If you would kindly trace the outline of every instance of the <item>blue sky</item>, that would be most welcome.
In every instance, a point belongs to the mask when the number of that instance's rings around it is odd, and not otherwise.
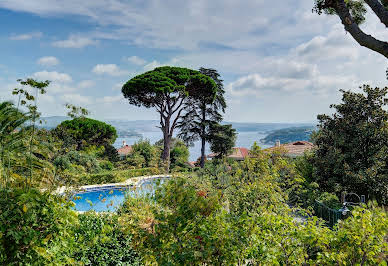
[[[317,114],[330,112],[328,106],[340,100],[339,89],[355,89],[363,83],[379,86],[385,85],[385,69],[387,65],[385,58],[359,46],[343,29],[337,17],[319,16],[311,12],[313,0],[251,0],[241,1],[231,0],[197,1],[159,0],[80,0],[0,0],[0,99],[12,99],[10,93],[17,84],[16,79],[29,77],[52,80],[47,94],[39,98],[39,106],[44,115],[65,115],[65,102],[84,106],[91,110],[93,117],[104,119],[115,118],[133,120],[158,118],[155,111],[131,106],[123,99],[120,89],[123,83],[135,75],[162,65],[174,65],[197,69],[202,66],[215,68],[221,73],[227,93],[228,108],[224,118],[228,121],[259,122],[301,122],[314,121]],[[363,26],[366,31],[386,39],[386,31],[372,14],[368,14],[368,22]]]

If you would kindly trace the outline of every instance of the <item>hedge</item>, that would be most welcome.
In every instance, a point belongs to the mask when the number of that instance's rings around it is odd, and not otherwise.
[[[96,174],[89,174],[82,177],[80,181],[82,185],[93,184],[116,183],[123,182],[128,179],[130,178],[149,175],[156,175],[161,173],[161,171],[157,168],[142,168],[140,169],[119,170],[115,171],[107,171]]]

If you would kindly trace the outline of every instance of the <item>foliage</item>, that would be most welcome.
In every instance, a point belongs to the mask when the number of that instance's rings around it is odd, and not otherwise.
[[[183,141],[179,140],[177,140],[178,141],[175,141],[173,147],[172,145],[171,154],[171,168],[180,167],[186,167],[186,163],[188,162],[189,156],[189,152],[188,148]]]
[[[369,199],[376,198],[379,203],[387,204],[388,197],[388,141],[388,112],[383,108],[388,102],[386,97],[388,88],[380,89],[364,85],[362,88],[364,93],[355,93],[348,91],[343,91],[343,103],[330,106],[336,109],[334,116],[319,115],[319,131],[314,141],[317,147],[313,160],[314,174],[321,190],[339,194],[343,191],[353,192],[362,195],[366,195]]]
[[[185,68],[164,66],[166,67],[159,67],[135,77],[128,81],[122,88],[122,92],[125,98],[127,98],[130,104],[137,106],[143,106],[147,108],[155,107],[160,116],[160,127],[163,133],[163,140],[164,138],[162,157],[166,164],[166,170],[169,170],[170,156],[170,142],[179,119],[180,119],[185,101],[190,97],[202,94],[200,93],[205,87],[207,92],[212,91],[214,94],[216,90],[216,85],[213,80],[197,71]]]
[[[156,175],[161,173],[158,168],[139,168],[141,169],[118,170],[106,171],[102,171],[98,173],[94,174],[84,174],[79,176],[77,180],[73,180],[73,182],[76,182],[81,185],[101,184],[110,183],[119,183],[124,181],[130,178],[144,176],[152,175]]]
[[[114,166],[112,162],[108,161],[100,161],[99,164],[101,168],[101,169],[108,170],[113,170],[114,168]]]
[[[117,150],[114,146],[110,144],[106,144],[104,147],[104,151],[103,156],[105,156],[109,161],[113,162],[117,162],[119,159],[118,151]]]
[[[232,125],[226,125],[212,124],[210,128],[211,135],[210,144],[210,148],[212,152],[216,153],[218,158],[221,158],[228,155],[231,151],[235,143],[237,135],[236,130],[232,128]]]
[[[158,165],[159,157],[160,157],[159,152],[157,147],[152,145],[149,140],[141,140],[132,145],[132,147],[134,156],[140,156],[144,158],[144,162],[138,167],[155,167]]]
[[[199,139],[201,140],[201,157],[199,165],[203,168],[206,159],[205,150],[206,142],[210,140],[212,137],[210,130],[210,125],[212,124],[221,122],[222,118],[221,112],[225,112],[226,104],[224,96],[225,91],[223,87],[223,82],[220,78],[220,74],[214,69],[199,68],[201,73],[213,79],[217,86],[216,94],[213,93],[213,89],[204,88],[198,96],[190,98],[186,101],[184,107],[185,112],[178,124],[180,131],[178,137],[184,140],[187,145],[192,146],[195,141]]]
[[[68,142],[76,144],[78,150],[79,150],[89,145],[103,146],[106,145],[113,144],[117,137],[117,134],[115,128],[103,122],[84,117],[82,118],[76,118],[72,120],[68,120],[63,122],[54,129],[54,133],[58,136],[57,137]]]
[[[181,139],[177,138],[172,138],[171,141],[171,150],[170,154],[171,160],[171,167],[175,169],[175,173],[178,168],[180,169],[188,167],[186,163],[188,162],[189,156],[189,150],[185,143]],[[157,148],[162,146],[163,144],[163,139],[157,141],[154,146]]]
[[[126,166],[128,165],[137,168],[141,168],[146,165],[146,161],[144,157],[138,152],[133,152],[127,156],[125,160]]]
[[[25,187],[28,188],[32,185],[33,179],[34,169],[36,165],[36,161],[33,154],[33,151],[36,145],[34,145],[36,132],[36,123],[40,115],[37,104],[39,94],[46,94],[46,89],[51,82],[47,80],[42,82],[29,78],[25,80],[20,79],[16,80],[23,86],[27,86],[27,89],[21,89],[15,88],[12,93],[14,95],[19,95],[18,105],[26,106],[28,110],[30,120],[31,130],[29,137],[28,150],[28,154],[26,158],[28,162],[29,177],[28,182],[26,178]],[[29,90],[35,91],[35,95],[32,95]]]
[[[75,118],[85,117],[91,113],[86,109],[82,107],[73,105],[74,104],[67,103],[66,102],[65,107],[70,111],[66,114],[70,117],[74,119]]]
[[[388,233],[388,223],[387,214],[383,209],[376,207],[372,204],[369,208],[361,207],[356,207],[352,212],[352,216],[338,224],[334,231],[328,234],[329,238],[328,244],[317,260],[326,264],[355,265],[377,265],[388,259]]]
[[[58,156],[53,162],[56,167],[57,167],[61,170],[65,170],[67,169],[69,170],[75,165],[84,167],[85,171],[93,173],[98,172],[101,170],[99,163],[94,156],[90,155],[77,151],[72,151],[62,156]]]
[[[78,216],[79,221],[79,225],[75,226],[74,232],[75,240],[78,247],[72,255],[72,258],[84,265],[141,265],[139,257],[132,249],[132,240],[130,236],[123,233],[118,226],[118,219],[117,215],[99,215],[95,213],[86,213]]]
[[[0,105],[0,180],[1,180],[0,184],[5,187],[7,186],[9,181],[12,174],[11,163],[14,167],[15,163],[15,155],[19,152],[26,153],[26,148],[23,144],[23,142],[27,137],[26,131],[21,128],[29,119],[28,115],[25,114],[17,110],[12,103],[8,102],[2,102]]]
[[[26,192],[20,189],[1,189],[0,195],[0,263],[8,265],[26,265],[30,264],[39,265],[51,263],[71,264],[72,262],[68,255],[67,251],[72,248],[72,233],[71,228],[76,222],[76,217],[74,212],[69,209],[69,203],[60,197],[54,195],[47,192],[43,193],[35,189],[31,189]]]
[[[223,226],[212,226],[216,221],[215,214],[219,209],[218,194],[209,194],[205,191],[197,191],[194,187],[187,185],[183,179],[170,181],[166,186],[163,186],[155,192],[155,203],[149,202],[142,202],[136,199],[128,198],[121,211],[122,217],[121,221],[124,227],[132,234],[135,247],[148,262],[154,261],[161,265],[172,264],[184,264],[190,262],[193,264],[208,263],[214,260],[221,260],[223,256],[228,256],[219,241],[224,238],[232,238],[227,234],[219,234],[217,239],[215,238],[217,230],[222,230]]]
[[[325,226],[324,222],[315,217],[307,218],[302,222],[298,221],[294,211],[285,204],[286,196],[276,181],[276,172],[268,168],[261,174],[253,169],[263,166],[268,160],[255,159],[242,167],[234,164],[227,174],[233,177],[223,186],[219,185],[227,180],[216,179],[220,174],[207,175],[207,166],[202,170],[203,174],[197,177],[191,176],[185,179],[177,178],[158,188],[153,197],[139,198],[127,198],[119,213],[121,226],[133,239],[134,248],[142,257],[145,264],[177,265],[187,264],[196,265],[229,265],[249,263],[255,265],[273,265],[315,264],[332,265],[339,261],[342,266],[349,262],[353,265],[365,263],[369,265],[381,263],[386,259],[388,230],[386,211],[372,206],[355,208],[354,215],[338,225],[332,230]],[[248,173],[256,173],[254,177],[247,176]]]

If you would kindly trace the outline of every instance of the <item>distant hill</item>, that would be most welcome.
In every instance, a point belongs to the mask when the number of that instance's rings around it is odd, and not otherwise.
[[[61,123],[66,120],[72,119],[70,117],[62,116],[51,116],[49,117],[42,117],[41,119],[43,123],[37,126],[39,127],[47,129],[49,129],[49,130],[54,128]]]
[[[223,124],[232,124],[235,129],[239,132],[259,132],[261,133],[266,132],[270,132],[275,131],[280,129],[296,127],[310,127],[313,125],[310,123],[254,123],[234,122],[223,122]]]
[[[298,127],[292,127],[275,130],[269,133],[265,138],[261,139],[261,142],[265,144],[271,144],[271,145],[275,144],[278,139],[282,144],[297,141],[309,141],[311,135],[316,128],[315,126],[300,126]]]

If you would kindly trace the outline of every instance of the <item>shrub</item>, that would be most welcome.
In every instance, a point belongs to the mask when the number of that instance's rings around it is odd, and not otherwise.
[[[131,154],[127,156],[126,161],[126,163],[130,166],[132,166],[138,168],[144,167],[146,165],[146,161],[144,157],[138,152],[132,152]]]
[[[81,177],[79,182],[84,185],[93,184],[116,183],[123,182],[126,180],[130,178],[151,175],[155,175],[160,174],[160,172],[158,168],[142,168],[140,169],[121,170],[115,171],[111,171],[103,172],[95,174],[91,174],[85,175]]]
[[[189,155],[189,151],[187,146],[185,145],[183,141],[179,140],[177,140],[175,141],[170,153],[171,163],[171,168],[178,167],[187,167],[186,163],[188,162]]]
[[[71,151],[64,155],[60,156],[55,159],[54,161],[54,165],[58,167],[61,170],[72,170],[72,165],[78,165],[84,167],[87,172],[90,172],[95,173],[101,171],[101,168],[96,158],[92,155],[87,154],[76,151]]]
[[[160,156],[160,154],[158,154],[158,149],[154,146],[151,144],[149,140],[141,140],[133,145],[132,144],[133,151],[138,155],[139,155],[144,158],[144,162],[142,162],[142,166],[145,167],[152,167],[157,166]]]
[[[117,162],[119,159],[119,157],[117,149],[113,146],[109,144],[106,144],[104,147],[104,151],[103,156],[107,157],[111,162]]]
[[[42,193],[38,190],[32,189],[26,192],[20,189],[12,189],[6,190],[2,189],[0,192],[0,264],[5,265],[32,265],[42,265],[50,263],[55,264],[72,264],[72,261],[68,255],[68,251],[74,247],[72,241],[72,228],[76,220],[75,212],[69,209],[70,204],[60,197],[47,193]]]
[[[99,164],[102,169],[107,170],[113,170],[114,166],[112,162],[108,161],[100,161]]]
[[[387,213],[382,209],[372,204],[367,208],[364,206],[353,208],[351,217],[343,221],[340,221],[332,233],[329,237],[329,244],[324,246],[325,248],[320,254],[318,262],[321,264],[332,265],[336,264],[341,265],[384,265],[388,258],[388,220]]]
[[[117,215],[107,215],[91,213],[86,213],[79,216],[79,224],[74,231],[75,240],[79,246],[72,256],[76,261],[86,265],[141,265],[140,258],[132,248],[132,239],[130,235],[126,235],[120,230]]]

